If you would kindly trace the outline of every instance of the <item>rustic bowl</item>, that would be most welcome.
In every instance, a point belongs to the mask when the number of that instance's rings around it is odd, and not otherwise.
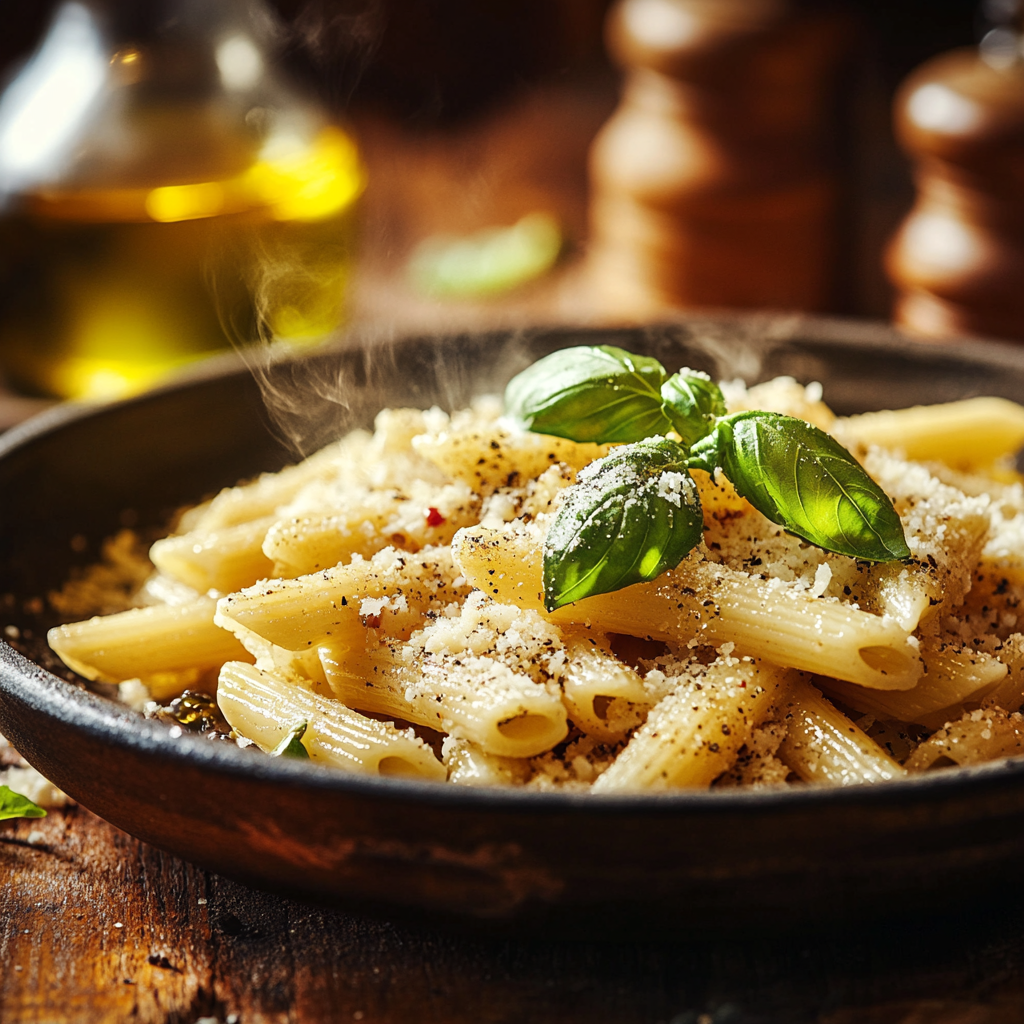
[[[499,390],[508,377],[540,354],[570,344],[612,343],[658,356],[671,370],[684,363],[723,377],[765,378],[783,373],[824,383],[828,400],[840,413],[989,394],[1024,400],[1024,350],[991,342],[947,347],[911,342],[883,326],[821,319],[755,317],[694,320],[638,329],[559,329],[407,340],[372,346],[350,346],[272,367],[260,376],[273,390],[274,431],[254,375],[232,363],[144,396],[106,408],[60,408],[0,437],[0,625],[18,626],[20,639],[0,644],[0,728],[32,764],[82,804],[134,836],[209,868],[255,885],[386,914],[477,922],[485,927],[522,926],[595,936],[640,927],[663,927],[680,936],[838,914],[865,917],[930,904],[938,894],[1015,886],[1024,853],[1024,758],[935,773],[901,782],[836,790],[801,786],[762,792],[723,791],[600,798],[569,794],[479,790],[352,775],[253,753],[170,730],[88,690],[49,654],[41,637],[53,620],[44,598],[77,565],[95,559],[100,541],[127,522],[155,528],[175,507],[294,457],[275,435],[318,443],[350,426],[367,424],[381,405],[462,405],[476,391]]]

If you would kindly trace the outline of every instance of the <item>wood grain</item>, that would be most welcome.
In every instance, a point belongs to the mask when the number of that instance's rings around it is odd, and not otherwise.
[[[898,916],[871,933],[847,933],[839,921],[830,934],[737,935],[734,942],[705,945],[615,942],[563,943],[441,933],[363,918],[250,890],[139,843],[79,807],[0,827],[0,1021],[10,1024],[140,1022],[191,1024],[204,1017],[237,1024],[363,1021],[367,1024],[518,1024],[524,1022],[571,1024],[800,1024],[1010,1024],[1024,1018],[1024,935],[1018,909],[966,919],[954,913],[918,927]]]

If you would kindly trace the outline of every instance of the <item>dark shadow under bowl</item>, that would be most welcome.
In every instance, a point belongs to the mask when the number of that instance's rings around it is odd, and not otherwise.
[[[223,368],[113,407],[56,410],[0,438],[0,624],[18,626],[22,653],[0,642],[0,728],[31,763],[82,804],[138,838],[216,871],[264,887],[377,912],[526,927],[594,935],[659,924],[680,935],[841,914],[866,917],[921,905],[966,885],[975,893],[1015,883],[1024,860],[1024,758],[872,787],[829,790],[802,786],[767,792],[723,791],[598,799],[570,794],[475,790],[364,777],[270,758],[187,735],[174,739],[167,729],[87,690],[47,653],[41,637],[53,619],[44,599],[76,566],[96,559],[100,541],[128,521],[146,529],[165,523],[171,510],[263,469],[277,469],[291,457],[270,431],[259,387],[247,370]],[[823,382],[828,402],[840,413],[991,394],[1024,400],[1024,349],[984,343],[955,348],[913,343],[880,326],[821,319],[721,318],[626,330],[534,330],[509,334],[404,340],[370,350],[352,346],[272,368],[275,407],[292,436],[318,441],[369,421],[382,405],[461,406],[475,392],[495,390],[536,356],[564,345],[610,343],[658,356],[670,370],[683,364],[750,381],[782,374]]]

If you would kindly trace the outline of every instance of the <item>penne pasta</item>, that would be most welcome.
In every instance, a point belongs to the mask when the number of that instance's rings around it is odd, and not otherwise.
[[[321,692],[328,692],[328,686],[321,662],[319,648],[313,648],[302,651],[289,651],[274,645],[251,631],[236,625],[233,630],[235,636],[254,661],[256,668],[276,676]]]
[[[646,686],[637,671],[612,654],[604,637],[599,640],[587,635],[570,635],[566,640],[566,665],[562,683],[563,702],[573,723],[584,732],[603,740],[617,742],[643,721],[647,712],[667,693],[658,691],[652,686]]]
[[[909,632],[890,619],[871,614],[833,600],[825,600],[691,557],[656,582],[636,585],[623,592],[593,596],[550,614],[550,620],[558,624],[587,623],[602,630],[683,643],[696,639],[711,646],[731,641],[741,653],[770,660],[782,666],[830,675],[876,689],[910,689],[924,670]],[[467,581],[498,601],[542,610],[541,539],[535,530],[474,527],[457,533],[452,546],[453,558]]]
[[[448,771],[448,782],[476,788],[522,784],[531,774],[529,761],[497,756],[487,753],[467,741],[448,736],[443,745],[443,759]]]
[[[730,768],[755,726],[769,716],[774,705],[783,698],[795,674],[750,660],[723,656],[707,667],[706,671],[683,680],[675,691],[658,704],[610,767],[593,784],[594,793],[681,788],[706,788],[714,779]]]
[[[448,545],[456,529],[479,520],[480,502],[464,485],[447,485],[440,488],[409,487],[406,493],[395,490],[366,492],[343,511],[294,517],[276,522],[267,530],[262,547],[263,554],[272,562],[274,577],[293,578],[350,561],[356,555],[367,559],[386,547],[393,546],[411,552],[430,546]]]
[[[328,684],[341,702],[362,710],[384,714],[463,738],[490,754],[516,758],[531,757],[550,749],[568,734],[567,716],[555,680],[565,660],[556,637],[536,615],[532,622],[517,609],[468,601],[457,624],[442,619],[413,636],[408,644],[383,642],[357,653],[325,644],[319,652]],[[515,659],[502,658],[502,640],[513,627],[520,637],[528,633],[533,625],[533,645],[546,651],[530,664],[536,679]]]
[[[983,706],[997,708],[1009,713],[1020,711],[1024,705],[1024,634],[1014,632],[1003,642],[995,653],[1007,670],[1006,676],[983,697]]]
[[[229,661],[221,670],[218,688],[218,704],[230,724],[265,750],[273,750],[296,724],[305,723],[306,729],[300,741],[312,760],[355,773],[443,781],[447,773],[428,745],[409,729],[404,729],[357,714],[338,702],[320,697],[247,664]]]
[[[356,431],[301,463],[231,488],[179,515],[175,533],[146,548],[127,532],[104,546],[104,563],[75,576],[50,603],[64,617],[116,611],[53,629],[50,643],[66,664],[91,681],[117,683],[138,707],[197,688],[212,691],[235,736],[270,751],[302,731],[298,755],[354,773],[431,779],[464,786],[621,793],[812,783],[831,786],[885,781],[948,764],[971,764],[1024,751],[1024,486],[1000,460],[1024,439],[1024,409],[995,399],[836,419],[815,387],[784,378],[747,388],[735,381],[718,393],[700,373],[659,381],[656,364],[606,348],[585,353],[602,432],[576,430],[582,391],[527,374],[509,392],[542,396],[526,415],[513,396],[505,420],[498,402],[481,400],[465,411],[383,409],[370,432]],[[618,438],[614,444],[583,443],[520,429],[524,422],[572,435]],[[860,452],[860,465],[821,431],[833,431]]]
[[[186,532],[199,531],[210,532],[274,515],[278,509],[295,498],[304,486],[325,475],[333,475],[351,454],[368,446],[371,436],[363,431],[355,431],[340,441],[323,449],[296,465],[287,467],[277,473],[263,474],[256,481],[224,489],[210,501],[185,513],[178,523],[179,530]]]
[[[968,469],[989,465],[1001,457],[1014,454],[1024,443],[1024,408],[1002,398],[980,397],[949,403],[862,414],[845,418],[839,425],[840,437],[865,446],[875,446],[895,451],[912,460],[937,460],[956,468]]]
[[[202,594],[211,590],[226,593],[251,585],[271,574],[274,565],[262,550],[264,538],[275,519],[268,517],[209,531],[195,531],[158,540],[150,548],[150,559],[161,572]]]
[[[880,718],[920,724],[939,729],[948,719],[959,717],[965,702],[980,701],[997,687],[1007,674],[1007,667],[994,656],[983,652],[977,652],[962,644],[926,642],[921,651],[926,671],[914,688],[906,691],[877,691],[834,680],[821,680],[821,685],[848,707]]]
[[[479,427],[447,431],[434,435],[425,435],[412,440],[415,451],[434,464],[452,479],[464,483],[477,493],[485,496],[499,489],[537,477],[551,466],[564,463],[578,470],[608,452],[608,445],[582,444],[562,438],[513,430],[498,421]]]
[[[799,681],[793,685],[783,704],[783,720],[787,727],[787,735],[778,749],[778,758],[804,781],[841,786],[880,782],[898,778],[906,774],[906,770],[862,730],[824,698],[816,688],[806,681]]]
[[[971,765],[1024,753],[1024,717],[1019,713],[1008,714],[997,708],[968,711],[958,720],[950,723],[920,744],[907,759],[906,768],[913,772],[920,772],[950,764]]]
[[[272,565],[274,578],[292,579],[337,566],[354,558],[368,559],[385,547],[391,546],[391,541],[383,532],[383,526],[392,512],[395,503],[393,494],[374,495],[374,500],[369,499],[354,512],[335,514],[319,513],[277,521],[269,528],[262,542],[262,552]]]
[[[160,674],[179,673],[185,676],[217,667],[229,659],[247,660],[247,652],[235,637],[214,624],[216,602],[210,598],[201,598],[187,604],[144,607],[56,627],[48,632],[48,643],[67,665],[87,679],[111,683],[133,678],[149,679]]]
[[[355,560],[348,564],[292,580],[275,580],[223,598],[217,604],[216,621],[226,629],[243,628],[286,650],[301,651],[327,642],[357,649],[364,645],[366,629],[383,627],[390,633],[406,635],[419,624],[433,602],[446,603],[465,595],[467,588],[456,586],[450,553],[443,547],[409,555],[389,547],[369,561]]]

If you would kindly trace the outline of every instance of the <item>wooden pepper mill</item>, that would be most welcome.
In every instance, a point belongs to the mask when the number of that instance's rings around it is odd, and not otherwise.
[[[797,5],[786,0],[620,0],[608,15],[608,49],[626,72],[622,102],[596,138],[591,153],[591,241],[588,256],[595,300],[607,315],[644,316],[670,306],[823,309],[829,305],[835,281],[837,187],[830,156],[829,129],[833,111],[832,81],[848,30],[847,21],[828,6]]]
[[[1020,33],[1022,4],[1013,1],[986,5],[1004,18],[978,47],[944,53],[916,70],[902,86],[895,103],[895,128],[901,144],[916,163],[917,202],[890,244],[885,265],[896,290],[893,319],[902,327],[926,336],[977,334],[1024,340],[1024,66]]]

